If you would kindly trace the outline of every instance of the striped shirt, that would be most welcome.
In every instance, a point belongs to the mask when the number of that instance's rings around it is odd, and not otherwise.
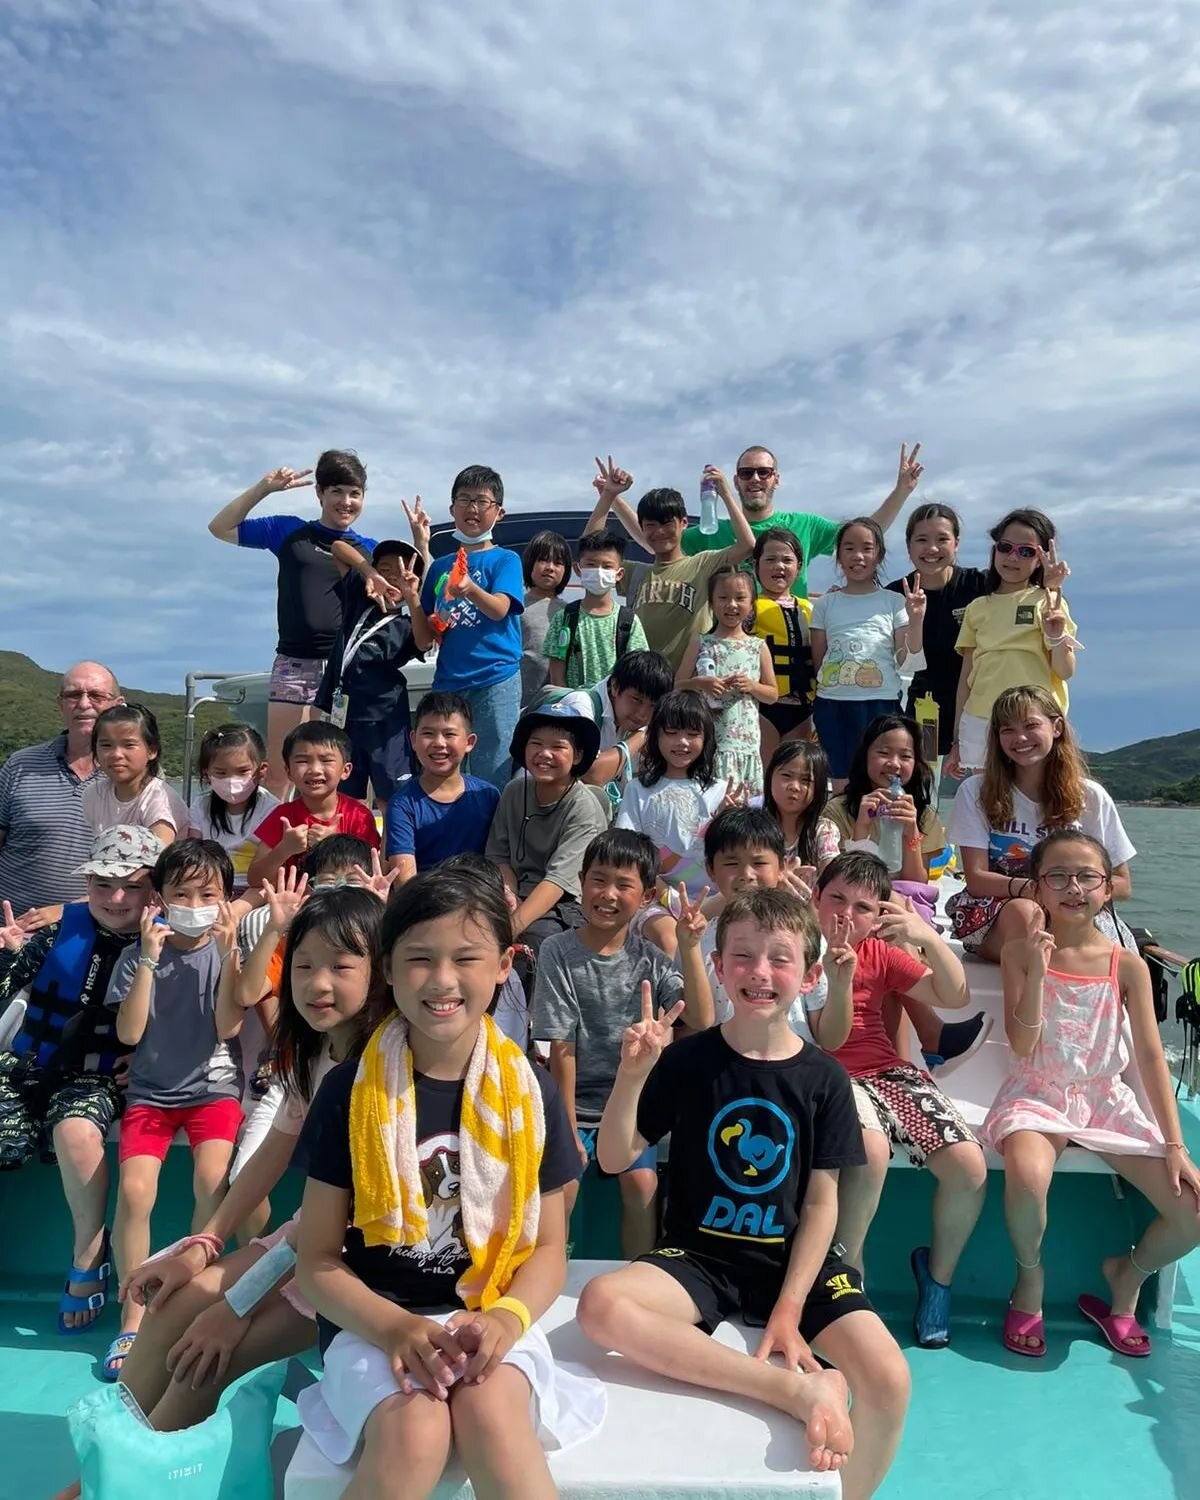
[[[85,896],[85,878],[73,872],[88,859],[95,836],[82,815],[83,787],[102,774],[98,772],[83,780],[76,775],[66,760],[66,732],[52,740],[14,752],[0,769],[0,828],[5,834],[0,851],[0,897],[9,901],[17,916],[32,907],[77,901]]]

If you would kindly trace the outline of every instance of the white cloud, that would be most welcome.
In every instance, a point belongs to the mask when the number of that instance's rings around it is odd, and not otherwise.
[[[1200,541],[1191,402],[1200,374],[1195,285],[1198,43],[1187,5],[985,5],[948,13],[943,5],[631,4],[420,7],[383,0],[76,4],[15,0],[0,21],[0,77],[13,129],[0,147],[0,384],[8,533],[23,550],[0,604],[5,643],[47,658],[93,639],[115,660],[131,649],[142,680],[169,687],[197,657],[238,667],[269,661],[273,608],[271,563],[209,542],[203,524],[223,500],[277,462],[307,463],[326,444],[356,445],[372,471],[368,521],[392,529],[396,496],[420,490],[440,513],[451,474],[479,457],[503,469],[516,505],[586,502],[592,452],[613,450],[643,482],[693,486],[705,460],[727,462],[750,437],[778,448],[791,500],[837,516],[882,498],[901,438],[924,440],[928,491],[961,506],[974,562],[987,527],[1010,504],[1041,504],[1059,521],[1074,573],[1071,598],[1089,644],[1074,701],[1088,739],[1110,719],[1116,677],[1158,730],[1192,727],[1200,680],[1191,592]],[[159,612],[164,578],[183,612],[132,638],[114,617],[121,583],[140,586],[140,609]],[[1175,643],[1169,669],[1143,661],[1149,621]]]

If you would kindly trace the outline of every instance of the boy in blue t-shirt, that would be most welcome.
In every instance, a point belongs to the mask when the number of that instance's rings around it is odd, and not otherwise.
[[[434,560],[425,578],[419,608],[413,611],[414,634],[422,650],[435,639],[429,617],[439,614],[448,627],[441,633],[433,688],[462,694],[471,709],[476,742],[469,761],[472,773],[502,789],[508,778],[508,749],[520,711],[521,615],[524,609],[524,582],[521,558],[514,552],[496,546],[492,540],[493,528],[503,515],[503,483],[499,474],[487,466],[472,466],[461,471],[452,484],[451,514],[455,522],[454,538],[467,553],[469,578],[460,585],[451,584],[448,576],[455,560],[453,555]]]
[[[376,542],[352,530],[364,504],[367,471],[352,451],[329,450],[320,454],[315,471],[315,489],[322,510],[317,521],[290,514],[250,518],[250,512],[270,494],[313,485],[312,470],[295,471],[285,467],[270,472],[221,509],[207,527],[216,539],[241,547],[272,551],[278,560],[278,643],[270,680],[267,725],[267,787],[277,798],[287,795],[288,779],[282,755],[283,741],[291,730],[312,717],[325,664],[342,625],[341,571],[332,554],[333,543],[343,539],[369,553]]]
[[[491,783],[461,771],[462,762],[476,744],[469,703],[458,693],[433,691],[425,695],[418,705],[410,742],[421,772],[402,784],[388,801],[385,818],[385,852],[389,869],[398,870],[397,885],[457,854],[483,853],[500,794]]]

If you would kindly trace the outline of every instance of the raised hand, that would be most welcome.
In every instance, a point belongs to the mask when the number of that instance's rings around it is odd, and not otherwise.
[[[901,444],[897,479],[895,489],[906,498],[911,495],[916,488],[924,468],[918,461],[921,443],[917,442],[909,454],[904,443]]]
[[[1022,941],[1021,949],[1025,962],[1027,972],[1041,978],[1045,977],[1056,945],[1054,937],[1049,931],[1042,929]]]
[[[907,578],[902,579],[903,594],[907,613],[910,624],[919,624],[924,621],[927,605],[927,597],[921,585],[919,574],[914,574],[914,584],[910,587]]]
[[[610,454],[606,464],[598,457],[594,458],[599,473],[592,480],[593,486],[601,496],[613,497],[626,491],[632,486],[633,476],[627,471],[615,465]]]
[[[793,855],[786,860],[781,885],[805,903],[810,902],[818,871],[814,866],[801,865]]]
[[[157,904],[152,902],[142,912],[139,921],[140,953],[156,961],[160,959],[170,930],[166,924],[159,920],[160,910]]]
[[[18,952],[27,940],[28,934],[15,918],[10,901],[4,900],[0,905],[3,916],[3,923],[0,927],[0,948],[10,952]]]
[[[728,504],[732,503],[732,493],[727,478],[721,470],[712,464],[704,466],[703,478],[712,482],[723,500]]]
[[[29,909],[17,917],[17,922],[24,933],[29,934],[60,921],[63,914],[63,906],[58,903]]]
[[[830,935],[826,938],[826,946],[823,962],[830,983],[847,987],[852,984],[857,965],[857,954],[851,940],[853,925],[848,916],[839,914],[834,916]]]
[[[223,901],[218,904],[218,919],[211,929],[213,938],[216,942],[219,957],[222,963],[232,955],[235,961],[235,972],[238,966],[239,953],[237,939],[238,920],[229,901]]]
[[[1059,594],[1059,602],[1061,605],[1061,589],[1066,579],[1070,574],[1070,569],[1066,561],[1058,559],[1053,538],[1047,548],[1042,550],[1043,578],[1043,585],[1048,592],[1057,590]]]
[[[402,566],[400,572],[400,583],[398,591],[399,601],[407,604],[411,610],[417,606],[420,601],[421,579],[414,570]]]
[[[281,818],[283,833],[277,846],[278,850],[290,858],[305,852],[309,846],[310,825],[303,823],[293,826],[286,816]]]
[[[420,552],[427,553],[431,532],[431,519],[424,509],[421,497],[416,495],[412,510],[402,498],[401,504],[409,524],[414,544]]]
[[[342,816],[339,812],[330,825],[318,823],[308,825],[308,848],[328,838],[342,833]]]
[[[655,1018],[651,983],[647,980],[641,983],[641,1020],[625,1030],[621,1039],[620,1068],[628,1078],[645,1078],[672,1038],[672,1027],[684,1010],[684,1000],[680,1000],[667,1011]]]
[[[405,597],[402,589],[390,583],[377,570],[372,569],[363,577],[368,598],[385,609],[392,609],[398,607]]]
[[[704,932],[708,925],[708,921],[703,911],[703,906],[710,889],[706,884],[695,902],[689,901],[686,884],[681,881],[678,886],[679,910],[676,920],[676,930],[679,946],[692,948],[698,945]]]
[[[1048,592],[1041,618],[1041,625],[1044,638],[1052,644],[1057,644],[1067,637],[1067,616],[1062,604],[1062,592],[1060,587]]]
[[[261,483],[265,494],[285,491],[301,487],[310,487],[314,481],[307,477],[313,474],[313,468],[294,470],[288,467],[280,467],[264,476]]]
[[[904,794],[894,799],[889,797],[879,808],[877,816],[887,818],[908,826],[915,832],[918,820],[915,802],[909,794]]]
[[[394,869],[388,872],[383,871],[380,855],[378,849],[372,849],[371,857],[372,865],[371,875],[363,884],[386,903],[392,887],[399,873],[399,869]]]
[[[882,814],[883,810],[891,805],[891,798],[886,790],[876,789],[862,796],[855,822],[855,838],[859,840],[870,838],[874,821]]]
[[[728,778],[726,784],[726,788],[719,811],[721,812],[746,805],[749,797],[749,789],[745,783]]]
[[[260,887],[269,911],[268,925],[279,938],[285,936],[306,897],[309,883],[307,874],[299,872],[294,866],[277,871],[274,885],[265,879]]]
[[[895,944],[905,942],[918,945],[928,937],[932,930],[917,912],[911,898],[892,898],[880,903],[881,916],[877,926],[877,936],[884,941]]]

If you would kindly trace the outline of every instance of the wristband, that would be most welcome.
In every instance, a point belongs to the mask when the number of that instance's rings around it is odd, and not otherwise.
[[[517,1318],[521,1325],[522,1336],[528,1333],[532,1323],[532,1317],[528,1308],[520,1299],[510,1296],[503,1296],[496,1300],[486,1311],[504,1310],[508,1312]]]
[[[239,1278],[223,1295],[232,1310],[239,1318],[244,1318],[258,1305],[284,1274],[291,1270],[296,1261],[296,1253],[285,1238],[274,1246]]]
[[[904,843],[904,847],[910,850],[921,850],[923,843],[923,837],[919,834],[913,837],[905,838]]]
[[[138,959],[136,967],[145,968],[152,972],[156,970],[159,965],[159,960],[147,954],[141,954]]]

